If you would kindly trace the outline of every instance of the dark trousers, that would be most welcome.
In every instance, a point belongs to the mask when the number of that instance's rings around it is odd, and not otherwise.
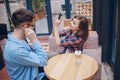
[[[44,71],[43,67],[39,67],[38,69],[39,73],[44,72]],[[46,75],[41,79],[44,80],[49,80],[46,76]]]
[[[2,56],[2,52],[0,50],[0,70],[5,66],[4,61]]]

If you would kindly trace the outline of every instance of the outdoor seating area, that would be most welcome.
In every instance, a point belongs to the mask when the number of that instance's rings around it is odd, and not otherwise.
[[[85,49],[97,49],[98,47],[98,35],[96,31],[89,31],[89,35],[88,38],[83,47],[83,51]],[[62,48],[59,48],[56,44],[53,36],[51,34],[49,37],[49,47],[51,52],[54,52],[60,49]]]
[[[94,80],[101,80],[101,49],[98,45],[98,35],[96,31],[89,31],[89,35],[88,38],[83,47],[83,52],[82,53],[86,55],[88,55],[95,59],[98,63],[99,67],[97,75],[96,75]],[[48,53],[51,58],[50,54],[53,55],[55,55],[55,52],[59,52],[63,50],[63,47],[58,47],[55,42],[54,38],[51,34],[49,37],[49,47],[50,53]]]
[[[101,0],[0,0],[0,58],[0,80],[120,80],[119,74],[120,66],[120,58],[119,60],[120,54],[120,31],[119,24],[120,26],[119,20],[120,10],[119,12],[120,4],[120,0],[105,0],[107,1]]]
[[[100,54],[101,54],[99,49],[97,48],[99,48],[98,43],[98,36],[96,32],[97,31],[89,31],[89,36],[85,44],[84,43],[83,54],[88,55],[95,59],[97,62],[99,66],[98,69],[99,67],[98,72],[99,73],[95,73],[98,75],[94,77],[95,79],[96,80],[100,79],[101,77],[100,78],[101,74],[101,63]],[[49,37],[44,39],[43,37],[43,39],[41,38],[38,39],[42,42],[41,45],[46,52],[48,55],[49,53],[49,57],[52,58],[51,56],[56,54],[53,53],[56,52],[57,52],[63,49],[63,48],[57,46],[56,44],[53,36],[51,37],[50,35]],[[1,44],[2,50],[6,41],[6,39],[4,39],[3,41],[2,39],[0,46]],[[3,68],[2,72],[3,70],[4,72],[5,75],[7,73],[6,68]],[[8,77],[8,75],[4,76],[7,77]],[[0,74],[4,74],[2,73],[0,73]]]

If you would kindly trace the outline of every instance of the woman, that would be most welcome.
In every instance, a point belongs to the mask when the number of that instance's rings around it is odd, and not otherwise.
[[[54,25],[54,35],[56,43],[58,46],[64,47],[64,50],[61,52],[59,53],[65,53],[68,48],[68,50],[71,54],[72,53],[76,50],[81,50],[82,52],[83,48],[83,45],[87,39],[88,37],[88,22],[87,18],[86,18],[83,16],[77,15],[76,17],[75,15],[71,21],[71,23],[69,27],[70,28],[65,29],[60,32],[58,32],[58,27],[60,23],[60,20],[57,18],[55,18]],[[64,39],[60,39],[60,37],[65,37]]]

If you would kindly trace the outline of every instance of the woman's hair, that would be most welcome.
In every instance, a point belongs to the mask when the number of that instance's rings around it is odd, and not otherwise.
[[[34,15],[32,11],[22,8],[19,9],[14,12],[13,13],[11,17],[11,19],[14,25],[14,27],[19,27],[20,24],[26,22],[32,22],[32,21],[34,17]]]
[[[79,29],[76,34],[77,34],[77,36],[81,37],[83,39],[87,39],[88,37],[88,21],[86,17],[78,15],[74,16],[73,18],[80,20],[78,28],[79,28]]]

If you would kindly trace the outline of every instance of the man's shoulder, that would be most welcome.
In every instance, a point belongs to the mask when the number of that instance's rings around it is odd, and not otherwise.
[[[7,40],[5,45],[4,48],[4,52],[10,53],[8,52],[14,52],[16,50],[18,50],[16,49],[20,46],[18,44],[12,41],[8,40]]]

